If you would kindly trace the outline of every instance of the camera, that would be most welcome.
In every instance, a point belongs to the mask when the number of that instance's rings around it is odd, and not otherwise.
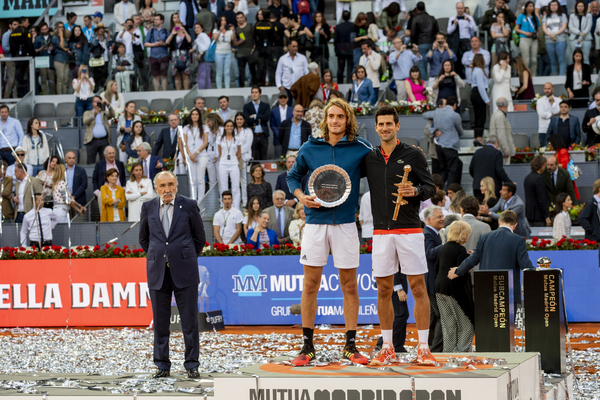
[[[179,31],[180,29],[179,25],[178,27],[177,25],[174,29],[175,31]]]
[[[88,70],[87,72],[87,69],[82,69],[82,73],[85,74],[87,74]]]
[[[457,16],[457,20],[464,20],[465,18],[464,14],[463,16]]]
[[[407,42],[405,45],[407,49],[412,49],[413,45],[411,42]]]
[[[101,102],[98,103],[98,109],[99,107],[100,111],[104,111],[106,110],[106,106],[105,103]]]
[[[443,46],[445,42],[443,41],[439,41],[437,42],[438,46]]]

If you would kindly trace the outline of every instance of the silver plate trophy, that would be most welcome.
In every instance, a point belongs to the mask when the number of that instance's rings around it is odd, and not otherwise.
[[[310,195],[316,196],[315,201],[328,208],[335,207],[344,203],[350,194],[351,190],[351,184],[350,177],[344,169],[332,164],[328,164],[320,167],[315,170],[309,178],[308,185]]]

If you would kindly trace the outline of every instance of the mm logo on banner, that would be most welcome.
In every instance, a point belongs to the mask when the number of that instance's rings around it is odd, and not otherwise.
[[[245,265],[239,270],[238,275],[233,275],[234,284],[233,293],[237,293],[239,297],[262,296],[263,292],[267,293],[266,279],[267,281],[267,275],[261,275],[259,269],[253,265]]]

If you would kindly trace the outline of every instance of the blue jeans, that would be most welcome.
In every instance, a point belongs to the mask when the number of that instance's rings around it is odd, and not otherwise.
[[[540,146],[545,147],[547,144],[547,134],[545,133],[539,133],[539,138]]]
[[[218,89],[220,89],[224,86],[222,81],[224,76],[225,88],[230,88],[230,83],[231,81],[230,76],[231,62],[232,54],[230,53],[224,54],[216,53],[215,63],[216,67],[216,84]]]
[[[552,75],[565,75],[566,71],[566,58],[565,54],[567,45],[566,41],[554,42],[548,41],[550,42],[546,42],[546,48],[548,55],[550,59]]]
[[[92,98],[89,98],[85,100],[82,100],[78,98],[76,98],[75,105],[76,117],[81,118],[84,112],[87,111],[92,110]]]
[[[421,59],[418,63],[418,66],[420,70],[422,79],[426,81],[427,80],[428,80],[427,68],[426,57],[427,53],[432,49],[432,44],[420,44],[422,45],[418,45],[418,49],[420,56],[421,54]]]
[[[352,73],[353,72],[355,71],[353,70],[359,66],[360,59],[363,54],[362,49],[360,48],[356,48],[354,49],[353,50],[353,64],[354,64]]]

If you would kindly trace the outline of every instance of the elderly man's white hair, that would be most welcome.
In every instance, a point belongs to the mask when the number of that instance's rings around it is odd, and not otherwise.
[[[110,146],[106,146],[103,152],[104,155],[106,156],[108,150],[111,149],[115,150],[116,153],[116,149],[112,146],[108,145]]]
[[[508,100],[506,98],[502,97],[496,101],[496,104],[498,108],[502,108],[508,106]]]
[[[315,62],[310,62],[307,67],[309,72],[314,73],[318,68],[318,64]]]
[[[175,181],[177,187],[178,180],[177,182],[177,177],[173,172],[169,171],[161,171],[155,175],[153,182],[155,188],[157,187],[157,183],[159,178],[164,175],[170,175]]]
[[[150,144],[147,142],[142,142],[144,143],[140,144],[138,148],[141,148],[146,151],[151,152],[152,148]]]
[[[431,206],[426,209],[425,210],[423,216],[426,222],[432,215],[435,210],[440,210],[441,212],[442,208],[438,206],[433,205],[435,206]]]
[[[273,192],[273,198],[275,198],[275,195],[280,194],[282,194],[285,198],[286,194],[283,190],[279,189]]]

